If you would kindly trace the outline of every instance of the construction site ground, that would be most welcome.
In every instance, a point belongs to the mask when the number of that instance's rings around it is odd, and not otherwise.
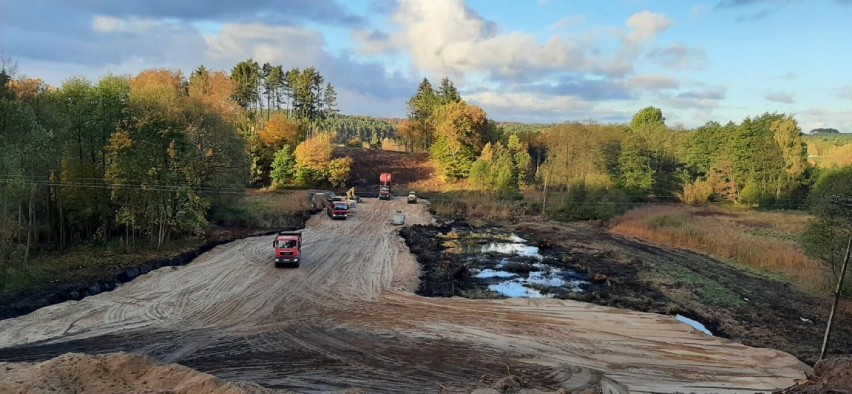
[[[406,213],[406,225],[432,223],[425,204],[406,204],[403,197],[390,201],[364,200],[346,221],[333,221],[323,215],[314,215],[304,228],[303,262],[299,269],[276,269],[271,262],[273,236],[252,237],[218,246],[185,266],[159,268],[109,292],[46,307],[24,316],[0,321],[0,373],[0,387],[11,392],[45,392],[57,387],[82,387],[87,378],[106,384],[146,386],[139,380],[162,379],[164,375],[127,372],[149,361],[150,367],[188,373],[172,362],[206,373],[194,375],[212,392],[283,390],[301,392],[333,391],[355,388],[369,392],[465,392],[499,386],[509,377],[529,390],[549,391],[590,389],[606,393],[647,392],[766,392],[786,387],[812,370],[792,355],[777,350],[751,347],[700,333],[668,316],[626,310],[569,300],[543,299],[474,300],[461,298],[426,298],[414,294],[419,285],[420,267],[389,220],[396,210]],[[119,352],[131,353],[94,358],[66,353],[104,354]]]

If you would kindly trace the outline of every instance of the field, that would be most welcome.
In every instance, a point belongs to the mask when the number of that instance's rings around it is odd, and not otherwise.
[[[809,161],[813,164],[819,167],[830,167],[837,166],[852,165],[852,135],[848,134],[821,134],[817,135],[808,135],[803,137],[808,149]]]
[[[736,266],[742,267],[757,273],[766,273],[788,280],[805,290],[817,294],[828,294],[833,288],[831,273],[824,264],[805,255],[798,243],[798,238],[810,219],[808,215],[798,212],[764,212],[731,208],[670,206],[648,206],[635,209],[613,220],[612,233],[632,237],[659,244],[711,255]]]

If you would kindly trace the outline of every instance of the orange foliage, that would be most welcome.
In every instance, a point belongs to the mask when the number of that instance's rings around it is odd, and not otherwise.
[[[278,148],[286,144],[295,144],[299,138],[299,126],[290,120],[283,114],[277,113],[272,115],[264,129],[259,133],[259,137],[264,144]]]
[[[235,90],[234,84],[228,74],[222,71],[209,72],[204,79],[203,84],[199,85],[189,84],[188,93],[190,97],[198,99],[206,104],[221,116],[229,118],[240,108],[233,99],[234,90]]]
[[[48,88],[41,79],[35,79],[25,78],[27,79],[12,80],[7,83],[8,89],[14,93],[17,98],[22,101],[29,102],[33,101]]]

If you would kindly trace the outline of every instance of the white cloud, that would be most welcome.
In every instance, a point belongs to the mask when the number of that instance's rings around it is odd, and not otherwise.
[[[595,108],[596,104],[578,97],[569,95],[560,95],[550,96],[523,92],[511,93],[502,93],[494,91],[485,91],[468,95],[465,97],[470,103],[480,106],[489,114],[489,118],[500,120],[534,121],[543,121],[550,122],[556,119],[584,119],[594,112],[599,115],[606,111]]]
[[[790,104],[794,103],[794,93],[777,91],[773,91],[771,92],[767,92],[764,96],[765,99],[772,102]]]
[[[92,27],[95,31],[103,33],[114,32],[120,28],[121,22],[119,19],[113,17],[100,15],[93,16]]]
[[[679,85],[677,81],[672,78],[662,75],[638,75],[630,77],[626,81],[626,85],[631,88],[652,91],[656,91],[668,89],[676,89]]]
[[[672,21],[663,14],[655,13],[648,11],[643,11],[632,15],[625,24],[632,30],[628,35],[629,39],[636,42],[643,42],[651,39],[666,30],[672,25]]]
[[[823,108],[814,108],[797,113],[797,117],[801,129],[806,132],[816,128],[834,128],[846,133],[852,132],[852,110],[840,111],[834,111]]]
[[[665,66],[677,70],[702,70],[707,68],[709,61],[707,54],[703,47],[698,46],[694,47],[690,47],[684,43],[678,42],[669,45],[663,48],[655,48],[648,53],[647,57],[655,60]]]
[[[508,78],[528,73],[541,75],[570,72],[581,72],[611,76],[622,76],[632,71],[640,44],[652,39],[671,25],[671,21],[663,15],[645,11],[632,15],[626,23],[629,29],[622,28],[605,30],[605,34],[585,34],[578,37],[565,37],[554,35],[542,40],[530,34],[518,32],[504,32],[494,23],[483,18],[468,7],[463,0],[437,0],[431,1],[401,0],[392,19],[400,29],[389,34],[377,31],[354,33],[355,38],[360,44],[361,53],[372,54],[402,50],[410,54],[413,65],[417,70],[437,76],[449,75],[457,78],[475,74]],[[568,17],[552,26],[558,28],[581,21],[580,17]],[[613,49],[604,41],[613,37],[621,48]]]
[[[269,62],[275,64],[294,64],[301,67],[317,64],[323,54],[324,39],[321,33],[310,29],[281,26],[272,26],[261,24],[225,24],[216,35],[204,37],[207,44],[207,56],[212,59],[219,60],[221,64],[231,66],[250,57],[260,63]]]
[[[558,21],[549,27],[553,31],[565,29],[586,23],[586,17],[582,15],[572,15],[563,18]]]
[[[848,85],[841,87],[834,90],[833,93],[835,96],[847,99],[852,100],[852,85]]]

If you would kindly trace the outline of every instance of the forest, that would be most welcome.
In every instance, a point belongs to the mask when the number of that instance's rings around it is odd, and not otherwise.
[[[0,261],[28,262],[35,250],[58,250],[81,244],[120,241],[126,249],[160,248],[172,240],[204,234],[218,208],[230,206],[248,187],[280,189],[347,186],[352,158],[332,156],[336,146],[428,152],[443,182],[453,188],[478,191],[557,220],[609,219],[636,205],[650,203],[703,205],[710,202],[762,209],[804,209],[811,191],[825,177],[848,173],[849,145],[843,135],[824,130],[804,136],[794,116],[769,112],[726,124],[710,121],[692,131],[669,129],[662,109],[651,106],[638,110],[629,124],[566,123],[547,125],[497,123],[481,108],[467,103],[449,78],[443,78],[435,89],[425,77],[407,102],[406,119],[383,119],[338,113],[334,86],[315,68],[291,69],[247,59],[227,71],[212,71],[201,65],[187,77],[175,70],[146,70],[134,76],[107,75],[95,83],[75,76],[56,88],[38,79],[19,76],[14,68],[3,67],[0,79]]]

